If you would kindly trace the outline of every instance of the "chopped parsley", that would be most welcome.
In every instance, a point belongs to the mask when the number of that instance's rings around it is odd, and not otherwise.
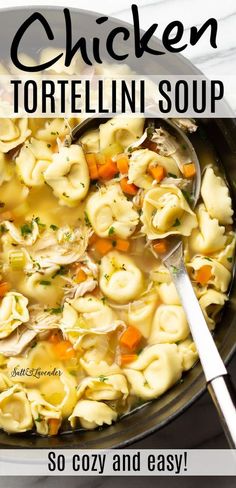
[[[208,257],[205,257],[205,260],[212,262],[212,259]]]
[[[39,412],[37,419],[36,417],[35,422],[42,422],[43,418],[40,414]]]
[[[115,230],[113,226],[111,227],[110,228],[108,234],[110,236],[114,234],[115,232]]]
[[[1,224],[0,227],[0,232],[3,233],[7,232],[8,231],[4,224]]]
[[[84,214],[85,224],[89,227],[91,227],[91,224],[87,213],[85,210]]]
[[[170,172],[168,172],[167,175],[168,177],[175,178],[176,180],[177,176],[176,175]]]
[[[63,195],[65,198],[69,198],[69,196],[64,192],[63,191]]]
[[[176,266],[172,265],[171,267],[172,271],[173,274],[177,274],[178,272],[178,268]]]
[[[108,377],[103,376],[105,375],[101,375],[98,377],[100,382],[104,382],[108,380]]]
[[[85,188],[85,184],[82,182],[80,182],[80,185],[84,188]]]
[[[233,257],[227,257],[227,261],[230,263],[232,263],[233,259]]]
[[[104,278],[107,280],[109,280],[109,275],[108,274],[104,274]]]
[[[22,237],[25,237],[31,234],[33,230],[33,220],[32,222],[26,223],[22,226],[21,226],[20,230],[21,228],[21,233]]]
[[[49,142],[47,145],[48,148],[51,148],[51,144]]]
[[[59,229],[59,227],[53,224],[52,225],[51,223],[50,228],[55,231]]]
[[[38,225],[39,227],[44,228],[46,227],[46,224],[44,224],[40,221],[40,217],[37,217],[33,219]]]
[[[173,227],[177,227],[177,226],[181,225],[181,223],[179,219],[177,218],[174,224],[173,223]]]
[[[68,271],[66,267],[64,266],[60,266],[60,268],[53,274],[52,278],[54,278],[59,275],[63,276],[67,274]]]
[[[59,314],[63,312],[63,307],[57,307],[59,308],[55,308],[47,309],[48,312],[50,312],[50,314]]]
[[[193,196],[189,191],[182,189],[182,192],[185,198],[190,205],[193,203]]]
[[[41,280],[39,283],[40,285],[45,286],[50,286],[51,285],[51,281],[45,280]]]

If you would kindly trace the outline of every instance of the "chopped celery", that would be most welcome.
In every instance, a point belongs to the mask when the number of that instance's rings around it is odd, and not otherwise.
[[[21,270],[24,268],[25,264],[25,256],[23,252],[21,251],[13,251],[15,252],[11,252],[9,258],[10,265],[13,270]]]
[[[123,147],[118,143],[114,143],[108,146],[99,153],[103,155],[107,158],[112,158],[117,155],[121,153],[123,153]]]

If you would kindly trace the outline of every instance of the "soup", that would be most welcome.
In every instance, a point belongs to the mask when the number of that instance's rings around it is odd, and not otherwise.
[[[226,302],[231,276],[235,244],[232,203],[227,185],[216,164],[210,160],[204,165],[200,201],[193,212],[192,195],[196,169],[186,150],[165,128],[146,127],[143,118],[115,117],[83,135],[79,141],[69,146],[64,142],[78,121],[58,119],[2,119],[0,127],[1,200],[0,227],[1,236],[0,329],[0,427],[9,433],[20,433],[34,430],[40,435],[53,436],[63,431],[64,427],[91,429],[112,423],[135,407],[138,401],[144,402],[157,398],[179,381],[184,373],[194,365],[198,358],[186,318],[170,275],[161,258],[166,251],[169,237],[175,235],[183,237],[185,263],[210,330],[215,328],[218,314]],[[175,121],[183,128],[198,129],[191,121]]]

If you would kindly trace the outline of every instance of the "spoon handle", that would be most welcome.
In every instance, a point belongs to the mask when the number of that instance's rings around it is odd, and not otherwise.
[[[180,298],[196,346],[206,379],[208,390],[217,408],[220,419],[227,438],[231,447],[236,449],[236,420],[235,395],[232,394],[232,388],[228,388],[229,376],[223,362],[207,324],[197,298],[194,291],[184,263],[183,256],[182,242],[180,242],[172,253],[163,260],[170,272]]]

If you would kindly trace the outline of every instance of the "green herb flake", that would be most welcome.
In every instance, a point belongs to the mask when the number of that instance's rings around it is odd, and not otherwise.
[[[113,226],[111,227],[110,228],[108,234],[110,236],[114,234],[115,232],[115,230]]]
[[[48,313],[49,311],[51,315],[55,314],[59,314],[63,312],[63,307],[57,307],[59,308],[55,308],[47,309]]]
[[[103,376],[105,375],[101,375],[97,378],[99,378],[99,381],[104,383],[104,382],[108,380],[108,377]]]
[[[173,274],[177,274],[178,272],[178,268],[176,266],[172,265],[171,267],[172,271]]]
[[[59,227],[53,224],[51,224],[50,227],[53,231],[57,231],[59,228]]]
[[[155,129],[153,126],[149,126],[147,129],[147,137],[148,139],[152,139]]]
[[[47,145],[48,148],[51,148],[51,144],[49,142]]]
[[[168,171],[167,176],[172,178],[177,179],[177,175],[174,174],[170,172],[169,173]]]
[[[227,261],[230,263],[232,263],[233,259],[233,257],[227,257]]]
[[[40,221],[40,217],[37,217],[33,219],[37,224],[40,228],[46,228],[46,224],[44,224]]]
[[[108,274],[104,274],[104,278],[107,280],[109,280],[109,275]]]
[[[45,286],[50,286],[51,285],[51,281],[45,280],[41,280],[39,283],[40,285]]]
[[[189,204],[191,205],[193,202],[193,196],[189,191],[182,189],[182,193],[184,196],[184,197]]]
[[[39,413],[38,416],[35,420],[35,422],[42,422],[43,420],[43,418]]]
[[[91,227],[91,224],[87,213],[85,210],[84,214],[85,224],[89,227]]]
[[[181,225],[181,223],[179,219],[177,218],[174,224],[173,223],[173,227],[177,227],[177,226]]]
[[[21,230],[21,234],[23,238],[24,236],[24,238],[29,235],[32,234],[33,228],[33,223],[31,222],[27,223],[26,223],[20,228]]]

